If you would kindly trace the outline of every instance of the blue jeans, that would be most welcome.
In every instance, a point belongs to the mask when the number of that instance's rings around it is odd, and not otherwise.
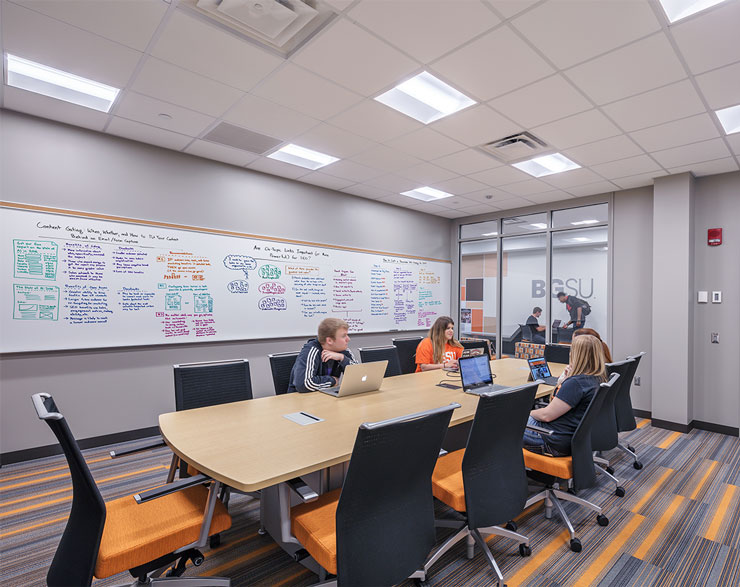
[[[551,448],[545,442],[541,434],[535,431],[525,428],[523,439],[523,447],[535,453],[542,454],[544,451],[553,456],[567,456],[567,455]],[[546,427],[529,415],[527,424],[542,427]]]

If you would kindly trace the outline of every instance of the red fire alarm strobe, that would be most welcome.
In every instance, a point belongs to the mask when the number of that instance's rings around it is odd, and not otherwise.
[[[722,228],[712,228],[708,230],[708,246],[717,246],[722,244]]]

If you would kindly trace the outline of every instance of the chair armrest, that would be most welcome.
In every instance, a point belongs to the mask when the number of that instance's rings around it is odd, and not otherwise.
[[[537,426],[533,425],[527,424],[526,428],[533,431],[550,436],[554,433],[552,430]]]
[[[211,478],[203,474],[199,474],[194,476],[189,477],[178,480],[160,487],[133,495],[136,502],[140,504],[155,499],[198,485],[202,484],[211,480]]]
[[[312,502],[318,499],[319,495],[306,484],[301,478],[297,477],[289,480],[285,482],[290,489],[299,496],[303,503],[307,503]]]
[[[141,446],[136,448],[126,449],[118,451],[110,451],[110,458],[117,458],[144,451],[162,447],[166,445],[164,441],[160,438],[159,440],[153,441]]]

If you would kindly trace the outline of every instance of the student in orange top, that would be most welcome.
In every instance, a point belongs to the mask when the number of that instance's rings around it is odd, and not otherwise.
[[[440,316],[434,323],[429,332],[429,336],[421,341],[417,347],[416,356],[417,372],[446,368],[458,368],[458,360],[462,355],[463,347],[454,337],[454,322],[450,317]]]

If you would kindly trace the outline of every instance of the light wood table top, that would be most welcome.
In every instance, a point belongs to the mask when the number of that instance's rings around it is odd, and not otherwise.
[[[441,370],[385,378],[379,391],[342,398],[335,398],[319,392],[303,394],[295,393],[164,414],[159,416],[159,427],[166,442],[177,455],[212,477],[242,491],[254,491],[349,460],[359,425],[363,423],[383,420],[444,406],[454,402],[462,405],[452,413],[451,426],[472,420],[477,406],[478,396],[435,386],[441,380],[459,384],[459,377],[449,377]],[[526,361],[518,359],[502,359],[490,362],[497,384],[515,386],[525,384],[529,373]],[[282,416],[300,411],[322,418],[323,422],[302,426]],[[537,397],[550,394],[552,386],[540,385]],[[558,376],[565,366],[551,363],[552,374]]]

